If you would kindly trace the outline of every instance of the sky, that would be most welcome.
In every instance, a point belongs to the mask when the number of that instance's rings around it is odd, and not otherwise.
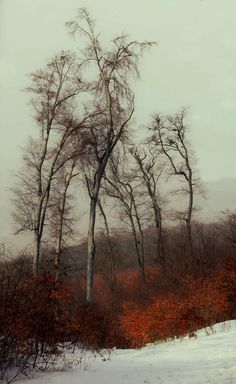
[[[21,156],[21,149],[29,135],[35,135],[37,130],[31,116],[31,110],[29,106],[29,95],[22,91],[30,83],[29,74],[45,65],[50,58],[61,50],[76,49],[78,42],[73,41],[65,27],[65,22],[73,18],[78,7],[86,7],[97,22],[97,28],[105,42],[125,31],[132,39],[139,40],[157,41],[158,45],[150,50],[140,62],[141,78],[135,85],[136,103],[135,126],[142,135],[143,126],[149,122],[154,112],[173,113],[184,106],[188,106],[190,111],[189,120],[191,141],[196,154],[199,173],[204,181],[212,181],[227,177],[235,178],[236,142],[236,27],[235,19],[236,9],[236,0],[118,0],[0,0],[0,125],[1,129],[0,152],[0,236],[10,232],[9,199],[9,189],[15,180],[13,174],[20,170]]]

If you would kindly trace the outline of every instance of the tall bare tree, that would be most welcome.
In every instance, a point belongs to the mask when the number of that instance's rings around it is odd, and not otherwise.
[[[76,35],[83,35],[86,40],[86,47],[81,53],[90,70],[90,75],[94,74],[94,88],[92,104],[96,106],[100,114],[90,121],[90,139],[93,156],[90,154],[88,159],[89,177],[87,173],[86,179],[90,200],[90,207],[88,237],[87,287],[87,302],[91,303],[93,299],[93,283],[95,248],[95,233],[96,213],[97,205],[101,183],[109,159],[115,147],[125,134],[127,130],[134,111],[134,95],[129,84],[131,75],[139,75],[137,63],[140,56],[145,48],[149,47],[153,44],[149,42],[140,43],[136,41],[128,41],[126,36],[122,35],[112,40],[112,46],[108,49],[104,47],[95,31],[95,22],[90,17],[88,13],[85,9],[80,9],[76,18],[67,24],[71,32]]]
[[[68,238],[71,238],[74,232],[73,230],[75,222],[75,220],[72,201],[74,200],[74,195],[70,191],[73,181],[79,173],[76,166],[77,158],[75,157],[67,162],[59,171],[53,183],[51,196],[48,211],[50,231],[50,237],[55,243],[54,269],[55,271],[56,280],[60,282],[61,272],[61,258],[62,252]]]
[[[151,144],[146,144],[146,146],[141,148],[132,147],[130,151],[138,166],[138,170],[140,174],[140,177],[143,182],[149,198],[151,203],[151,207],[154,215],[154,222],[156,230],[157,238],[157,260],[163,270],[165,267],[165,258],[163,242],[163,233],[162,220],[161,201],[160,192],[158,188],[158,183],[161,176],[166,165],[160,160],[159,152],[151,148]]]
[[[88,84],[82,81],[81,69],[81,65],[75,62],[75,55],[63,52],[49,62],[46,68],[35,72],[31,75],[32,84],[27,90],[33,95],[32,102],[34,113],[34,119],[39,129],[39,133],[37,139],[30,138],[24,150],[23,163],[23,170],[18,176],[18,182],[13,189],[14,196],[13,199],[14,208],[13,217],[19,231],[31,230],[34,234],[34,242],[33,271],[35,275],[39,272],[42,239],[53,180],[60,169],[65,165],[67,161],[73,158],[77,155],[75,151],[65,156],[65,147],[73,140],[73,136],[83,129],[85,122],[88,117],[81,112],[82,117],[74,117],[74,97],[88,91]]]
[[[193,170],[193,160],[191,148],[187,136],[187,126],[185,122],[186,114],[186,110],[184,109],[174,115],[164,116],[156,115],[153,122],[152,128],[155,132],[153,137],[156,142],[161,148],[162,153],[167,159],[169,163],[172,175],[177,176],[179,180],[183,180],[186,186],[182,189],[187,193],[188,199],[188,207],[184,218],[186,225],[186,232],[189,243],[192,248],[192,238],[191,223],[193,211],[195,189],[199,179],[194,177]]]
[[[139,187],[139,178],[134,174],[132,168],[128,169],[124,166],[127,164],[127,158],[122,159],[118,150],[110,159],[109,166],[109,177],[107,172],[104,178],[105,182],[103,187],[107,195],[114,199],[118,202],[118,208],[120,212],[120,217],[123,221],[128,222],[133,236],[135,252],[136,252],[139,270],[142,280],[145,281],[145,261],[144,238],[143,223],[140,212],[140,207],[141,205],[138,200],[139,194],[137,190]]]

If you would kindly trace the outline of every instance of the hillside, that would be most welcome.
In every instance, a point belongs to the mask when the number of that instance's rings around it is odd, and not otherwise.
[[[209,336],[205,330],[198,331],[198,337],[191,339],[187,338],[154,345],[150,345],[140,350],[116,350],[111,353],[110,359],[105,361],[100,356],[95,359],[87,359],[81,367],[62,372],[43,374],[29,381],[19,381],[18,384],[40,384],[44,383],[57,384],[75,384],[79,383],[86,384],[119,384],[123,383],[136,384],[232,384],[236,382],[236,368],[235,364],[236,352],[236,320],[219,324],[214,327],[214,333],[209,329]],[[66,360],[71,361],[73,357],[68,355]]]

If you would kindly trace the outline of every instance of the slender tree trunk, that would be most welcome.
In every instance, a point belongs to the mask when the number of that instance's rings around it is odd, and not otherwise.
[[[60,277],[61,272],[60,270],[61,258],[62,248],[63,232],[64,216],[67,196],[67,192],[70,182],[71,178],[70,177],[66,184],[63,196],[61,208],[60,206],[59,228],[58,239],[57,238],[56,252],[54,260],[54,264],[55,276],[57,282],[60,282]]]
[[[192,239],[191,222],[193,206],[193,189],[192,182],[190,179],[189,184],[189,200],[187,216],[186,221],[186,227],[188,240],[192,248]]]
[[[195,269],[197,261],[194,252],[192,237],[192,228],[191,224],[193,205],[193,190],[191,174],[190,172],[189,187],[189,195],[188,208],[186,220],[186,225],[187,245],[187,263],[188,273],[190,273]]]
[[[133,235],[134,243],[135,248],[138,260],[138,264],[142,280],[145,281],[145,270],[144,263],[142,259],[142,256],[140,255],[139,242],[137,235],[133,218],[132,213],[133,212],[128,213],[128,214],[130,221]]]
[[[60,282],[60,268],[61,260],[62,242],[63,224],[63,219],[64,209],[62,214],[61,212],[59,228],[59,235],[57,241],[55,258],[54,259],[54,263],[55,277],[57,282]]]
[[[97,197],[91,196],[90,199],[90,213],[89,218],[88,239],[88,250],[87,271],[87,304],[91,304],[93,300],[93,280],[94,270],[95,248],[95,229],[96,215]]]
[[[134,208],[135,216],[137,223],[140,236],[140,241],[138,241],[135,229],[135,241],[137,242],[137,246],[139,251],[139,256],[141,263],[140,262],[142,276],[142,280],[145,281],[145,270],[144,245],[144,239],[143,232],[139,216],[136,204],[134,197],[133,198],[133,204]]]
[[[106,152],[94,176],[93,187],[91,190],[89,186],[89,183],[87,183],[87,187],[89,192],[90,200],[89,226],[88,229],[88,247],[87,270],[87,295],[86,299],[88,304],[91,304],[93,300],[93,283],[95,252],[96,252],[95,237],[96,212],[96,211],[100,188],[101,182],[109,157],[112,152],[112,148],[109,147]]]
[[[35,229],[34,232],[34,244],[33,261],[33,275],[36,276],[38,275],[39,271],[40,262],[41,246],[41,242],[40,235],[38,229]]]
[[[42,188],[41,184],[39,185],[38,190],[38,204],[36,224],[34,231],[34,245],[33,266],[33,274],[36,276],[39,272],[41,259],[41,242],[43,234],[44,227],[46,214],[50,193],[51,179],[48,183],[47,189],[42,196]]]
[[[34,231],[34,242],[33,261],[33,276],[37,276],[39,272],[41,251],[41,240],[42,236],[41,223],[42,201],[43,202],[41,194],[41,186],[39,187],[38,196],[38,204],[36,217],[36,221]]]
[[[165,270],[165,266],[166,262],[165,257],[165,253],[163,241],[163,237],[162,220],[161,209],[158,207],[156,207],[157,212],[156,213],[158,216],[158,222],[156,222],[157,240],[157,250],[158,260],[162,270]]]
[[[144,166],[143,162],[146,157],[146,153],[142,159],[138,152],[134,150],[133,155],[137,163],[142,174],[142,177],[145,184],[151,201],[154,214],[154,218],[157,236],[157,241],[156,258],[162,269],[164,269],[165,265],[165,259],[163,243],[162,232],[162,222],[161,211],[158,203],[156,197],[156,191],[157,181],[154,176],[153,169],[156,159],[152,158],[152,162],[148,170]]]
[[[114,258],[113,249],[111,241],[109,228],[105,212],[101,203],[100,199],[98,199],[98,205],[101,213],[103,217],[105,227],[106,235],[108,243],[110,259],[111,263],[112,282],[112,290],[113,292],[116,288],[116,277],[115,262]]]

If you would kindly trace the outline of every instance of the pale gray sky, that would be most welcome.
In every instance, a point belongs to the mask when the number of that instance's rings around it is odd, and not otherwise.
[[[0,87],[0,117],[1,129],[0,152],[1,159],[0,168],[1,183],[0,190],[0,233],[6,235],[9,231],[9,195],[8,188],[13,181],[11,174],[19,169],[21,153],[20,149],[29,134],[34,134],[35,128],[31,118],[30,108],[27,104],[28,96],[20,91],[30,82],[27,74],[44,65],[49,58],[62,49],[75,48],[75,44],[68,35],[64,25],[67,20],[72,18],[77,8],[86,6],[97,21],[97,29],[103,33],[105,40],[126,31],[133,39],[158,41],[159,45],[147,54],[141,64],[141,81],[136,84],[136,118],[137,126],[147,123],[154,112],[174,112],[182,106],[191,106],[191,137],[198,161],[198,167],[203,180],[214,180],[224,177],[236,177],[235,163],[236,157],[236,25],[235,21],[236,9],[236,0],[116,0],[0,0],[0,66],[1,72]]]

